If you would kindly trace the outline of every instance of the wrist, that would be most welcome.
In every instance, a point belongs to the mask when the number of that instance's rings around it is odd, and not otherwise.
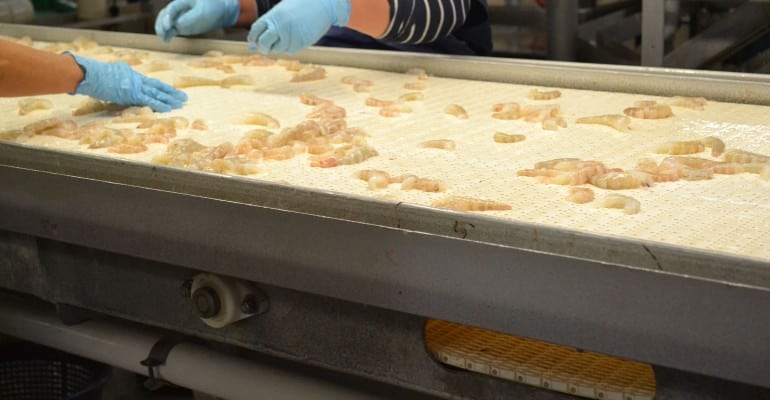
[[[80,57],[68,51],[66,51],[61,54],[71,59],[76,68],[72,68],[70,76],[66,79],[73,83],[71,90],[67,90],[69,94],[80,94],[87,78],[88,69],[90,69],[90,65],[93,61],[87,58]]]

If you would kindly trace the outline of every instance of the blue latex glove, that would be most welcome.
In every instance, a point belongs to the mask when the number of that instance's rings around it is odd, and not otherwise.
[[[187,99],[187,95],[181,91],[156,79],[149,78],[131,69],[129,65],[123,62],[113,63],[106,63],[75,55],[69,52],[64,52],[74,58],[76,62],[84,71],[84,77],[75,90],[75,94],[87,95],[98,99],[121,105],[148,106],[156,111],[165,112],[181,107]]]
[[[295,53],[316,43],[333,25],[342,27],[346,25],[350,17],[351,7],[349,0],[283,0],[258,19],[252,26],[247,39],[249,48],[265,54],[274,53]]]
[[[194,35],[206,33],[222,28],[231,27],[235,25],[240,14],[240,6],[238,0],[174,0],[160,11],[155,22],[155,30],[157,35],[167,42],[177,35]]]

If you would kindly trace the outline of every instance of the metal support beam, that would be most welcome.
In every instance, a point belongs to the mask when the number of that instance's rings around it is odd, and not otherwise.
[[[641,57],[641,64],[644,66],[659,66],[663,65],[664,47],[665,8],[665,2],[660,0],[643,0],[642,5],[642,34]]]
[[[576,59],[577,40],[578,0],[561,0],[559,1],[548,1],[547,6],[548,46],[548,54],[549,58],[554,60],[569,61]]]

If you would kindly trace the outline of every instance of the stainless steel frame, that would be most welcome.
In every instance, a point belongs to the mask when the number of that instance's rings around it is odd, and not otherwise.
[[[233,276],[269,285],[419,316],[448,320],[770,388],[770,317],[770,262],[688,249],[657,243],[594,235],[405,204],[394,204],[328,192],[118,160],[0,143],[0,229],[198,270]],[[303,61],[392,70],[421,66],[440,76],[659,94],[690,94],[725,100],[770,104],[770,77],[722,73],[545,62],[382,53],[313,48],[299,56]],[[150,36],[3,25],[2,33],[44,40],[69,40],[86,33],[104,44],[196,54],[215,47],[230,52],[245,52],[243,43],[178,39],[169,46]],[[44,291],[32,291],[23,276],[26,270],[0,264],[0,287],[46,296]],[[1,253],[10,259],[19,249],[9,240]]]

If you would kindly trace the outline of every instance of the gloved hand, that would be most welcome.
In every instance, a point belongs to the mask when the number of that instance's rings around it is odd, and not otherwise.
[[[160,11],[155,22],[155,30],[157,35],[167,42],[177,35],[193,35],[207,33],[222,28],[231,27],[235,25],[240,14],[239,0],[174,0]]]
[[[346,25],[350,17],[351,7],[349,0],[283,0],[258,19],[252,26],[247,39],[249,48],[265,54],[274,53],[295,53],[316,43],[333,25],[342,27]]]
[[[75,55],[69,52],[64,52],[74,58],[84,71],[84,77],[75,90],[75,94],[81,94],[90,96],[94,98],[122,105],[143,106],[150,106],[154,111],[165,112],[181,107],[187,99],[187,95],[181,91],[156,79],[149,78],[132,70],[128,64],[122,62],[116,63],[106,63]]]

